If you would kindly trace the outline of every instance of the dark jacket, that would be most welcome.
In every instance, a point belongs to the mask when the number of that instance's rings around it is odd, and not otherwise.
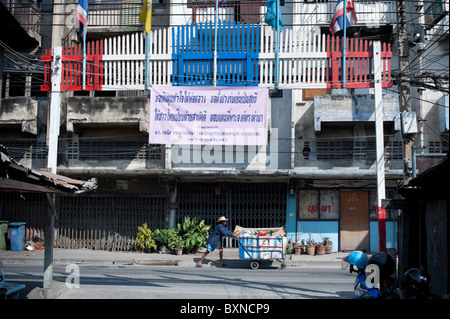
[[[233,237],[233,233],[227,229],[226,229],[224,225],[220,224],[218,224],[214,229],[207,241],[207,244],[210,244],[212,248],[217,249],[221,247],[222,247],[222,242],[223,236],[229,237]]]

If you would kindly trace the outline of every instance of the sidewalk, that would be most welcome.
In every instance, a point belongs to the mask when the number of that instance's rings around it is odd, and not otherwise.
[[[196,262],[201,258],[203,251],[200,251],[194,254],[186,254],[180,255],[153,253],[125,252],[112,252],[96,250],[82,249],[54,249],[53,254],[53,264],[105,265],[137,265],[160,266],[172,266],[195,267]],[[286,267],[310,267],[314,268],[321,267],[340,267],[342,258],[349,253],[335,253],[320,255],[286,255]],[[44,263],[44,250],[27,251],[23,251],[0,251],[0,259],[4,264],[11,263],[19,263],[40,264]],[[239,249],[235,248],[224,248],[224,263],[229,266],[235,268],[241,267],[245,268],[249,266],[251,260],[247,259],[239,259]],[[218,252],[212,252],[207,257],[203,263],[204,267],[214,267],[218,265],[219,256]],[[273,266],[280,265],[279,261],[273,260]],[[262,261],[269,263],[272,261]]]

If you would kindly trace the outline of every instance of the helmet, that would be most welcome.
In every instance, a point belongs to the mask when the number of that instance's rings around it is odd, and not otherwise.
[[[360,272],[364,271],[365,268],[367,263],[367,258],[365,254],[363,252],[359,251],[354,251],[347,256],[343,258],[343,263],[342,261],[341,269],[346,269],[349,264],[350,266],[350,272],[354,271],[353,266],[357,266],[357,271]]]
[[[390,277],[396,270],[396,266],[394,260],[389,254],[382,252],[373,255],[368,259],[367,264],[374,264],[378,266],[380,275],[380,282],[382,282],[386,279]]]
[[[431,278],[425,270],[416,268],[411,268],[402,275],[404,276],[401,277],[399,290],[401,299],[423,299],[427,298],[430,292],[431,284]]]

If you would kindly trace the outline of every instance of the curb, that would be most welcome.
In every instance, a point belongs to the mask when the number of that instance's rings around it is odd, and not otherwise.
[[[179,260],[173,260],[153,259],[148,259],[142,260],[138,259],[134,259],[133,262],[133,263],[138,265],[157,266],[179,266]]]
[[[55,299],[65,292],[69,289],[66,285],[66,283],[57,282],[53,281],[52,284],[51,288],[43,288],[37,287],[33,289],[27,294],[27,298],[30,299]]]

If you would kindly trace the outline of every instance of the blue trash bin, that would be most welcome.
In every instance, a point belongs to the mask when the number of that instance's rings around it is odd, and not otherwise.
[[[23,250],[25,245],[24,241],[25,233],[25,222],[15,222],[13,223],[9,223],[10,231],[11,250],[14,251],[19,251]]]

